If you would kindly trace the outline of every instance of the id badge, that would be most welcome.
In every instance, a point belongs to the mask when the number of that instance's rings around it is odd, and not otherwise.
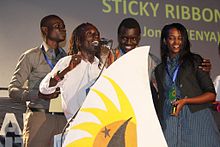
[[[175,102],[176,96],[176,90],[174,86],[169,90],[168,94],[169,98],[169,99],[171,102],[171,104],[174,100]]]
[[[176,113],[177,107],[178,106],[172,103],[179,100],[178,98],[176,99],[173,101],[172,100],[171,107],[171,115],[175,115],[173,114]]]

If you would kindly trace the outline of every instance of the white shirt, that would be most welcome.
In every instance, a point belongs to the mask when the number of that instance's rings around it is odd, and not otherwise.
[[[65,115],[68,121],[72,116],[76,115],[75,114],[82,105],[86,97],[86,91],[95,81],[99,74],[101,70],[98,66],[99,62],[98,58],[95,57],[95,59],[93,63],[87,62],[83,60],[73,69],[70,71],[65,75],[63,80],[59,82],[58,83],[57,85],[53,87],[49,87],[49,82],[50,80],[54,75],[57,71],[61,71],[65,69],[69,64],[72,57],[73,56],[67,56],[61,59],[60,59],[51,72],[47,74],[47,75],[42,81],[39,88],[41,93],[46,94],[50,94],[54,92],[55,92],[56,88],[60,87],[62,102],[62,107]]]
[[[217,94],[216,97],[216,101],[220,101],[220,74],[219,77],[218,75],[214,81],[215,89]]]

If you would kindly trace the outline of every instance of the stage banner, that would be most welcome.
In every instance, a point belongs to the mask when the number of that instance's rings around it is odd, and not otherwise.
[[[154,108],[150,87],[148,73],[148,55],[150,47],[148,46],[141,46],[143,47],[138,47],[120,58],[104,71],[101,76],[91,88],[84,103],[75,119],[72,121],[65,137],[63,146],[70,147],[144,147],[167,147],[167,145]]]

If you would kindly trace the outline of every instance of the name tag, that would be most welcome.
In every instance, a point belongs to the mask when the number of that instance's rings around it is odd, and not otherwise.
[[[168,95],[171,102],[171,103],[176,100],[176,89],[173,85],[172,87],[169,91],[168,94],[170,95]]]

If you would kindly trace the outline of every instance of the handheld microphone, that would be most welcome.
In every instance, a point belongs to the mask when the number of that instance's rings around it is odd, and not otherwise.
[[[112,42],[112,39],[102,38],[101,38],[99,42],[102,44],[109,44],[107,43]]]
[[[91,43],[95,46],[104,46],[108,48],[109,49],[113,48],[112,47],[113,41],[112,39],[102,38],[101,37],[100,41],[94,41]]]

